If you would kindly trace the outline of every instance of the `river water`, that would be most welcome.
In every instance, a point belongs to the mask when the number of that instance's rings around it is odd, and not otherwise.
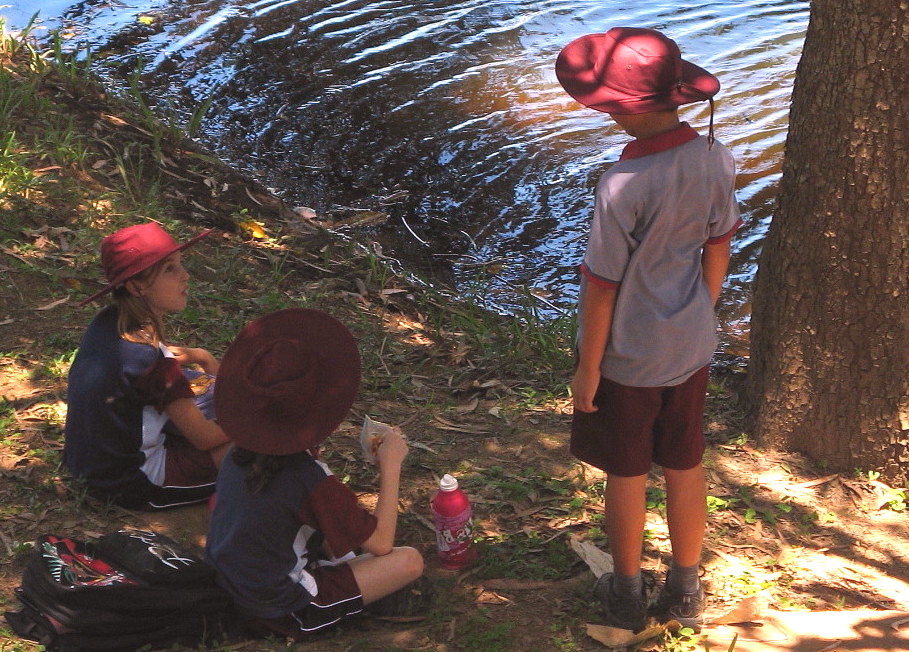
[[[773,207],[787,125],[790,91],[808,19],[808,0],[706,0],[699,2],[584,0],[216,0],[83,2],[70,6],[66,0],[13,3],[10,22],[38,7],[46,27],[61,27],[70,44],[91,44],[99,73],[121,83],[132,71],[149,100],[189,121],[194,110],[199,123],[198,139],[230,163],[253,174],[293,205],[307,205],[327,220],[378,221],[368,229],[384,253],[437,282],[483,297],[491,306],[506,310],[525,300],[548,313],[569,309],[578,294],[576,266],[583,254],[595,180],[617,158],[627,137],[603,114],[578,106],[559,88],[552,66],[561,47],[577,36],[621,25],[656,27],[678,41],[684,56],[718,75],[722,85],[716,104],[716,136],[732,149],[739,167],[738,196],[746,223],[737,236],[728,284],[720,309],[725,351],[745,353],[750,310],[748,298],[759,248]],[[682,117],[705,132],[707,104],[683,107]]]

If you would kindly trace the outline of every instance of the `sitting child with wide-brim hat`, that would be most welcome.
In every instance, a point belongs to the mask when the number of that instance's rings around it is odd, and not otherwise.
[[[231,594],[241,614],[266,630],[299,640],[346,618],[392,594],[410,606],[423,600],[413,600],[408,586],[423,575],[423,559],[415,548],[394,546],[401,467],[409,449],[398,431],[386,435],[375,453],[380,475],[378,502],[372,514],[358,505],[356,496],[319,460],[315,450],[343,421],[356,397],[360,376],[360,359],[355,339],[339,321],[321,311],[287,308],[249,323],[230,346],[221,364],[215,391],[215,407],[221,427],[235,443],[222,464],[207,540],[206,555],[217,571],[219,583]]]

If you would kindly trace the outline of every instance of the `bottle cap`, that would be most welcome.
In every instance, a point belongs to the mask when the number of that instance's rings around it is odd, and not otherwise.
[[[449,474],[446,474],[440,479],[439,486],[442,491],[451,491],[457,489],[459,485],[457,479]]]

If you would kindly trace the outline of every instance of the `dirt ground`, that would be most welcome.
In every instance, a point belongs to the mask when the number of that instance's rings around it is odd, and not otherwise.
[[[334,313],[354,323],[366,319],[386,333],[387,355],[365,371],[398,384],[397,391],[378,382],[367,388],[326,452],[327,463],[362,495],[366,505],[374,498],[374,478],[357,447],[358,429],[364,415],[402,426],[412,444],[401,499],[400,539],[423,550],[436,590],[436,605],[425,619],[401,624],[364,619],[317,638],[304,649],[549,650],[595,650],[604,646],[586,633],[600,619],[588,593],[594,577],[570,546],[572,536],[606,548],[597,520],[602,508],[599,471],[574,462],[566,449],[570,412],[567,398],[522,403],[511,388],[521,383],[495,369],[480,369],[480,359],[458,368],[453,351],[405,298],[391,306],[378,296],[339,289],[327,295]],[[746,619],[760,623],[798,614],[834,612],[841,624],[854,611],[880,610],[882,616],[909,611],[909,527],[905,512],[890,510],[891,489],[867,476],[825,475],[797,456],[753,448],[737,426],[734,407],[736,379],[717,374],[706,426],[711,444],[706,459],[712,509],[703,565],[710,601],[709,617],[716,618],[746,602],[753,609]],[[0,497],[5,511],[0,531],[0,548],[6,561],[0,574],[0,600],[10,609],[29,543],[45,531],[86,539],[128,525],[146,524],[194,545],[203,544],[207,513],[202,507],[149,516],[81,501],[57,466],[65,404],[65,377],[39,371],[49,343],[63,338],[72,344],[92,310],[73,310],[71,299],[57,304],[56,278],[44,285],[22,277],[8,265],[2,320],[3,361],[0,394],[13,409],[0,450]],[[459,574],[441,570],[435,562],[428,502],[440,474],[454,471],[472,496],[483,564]],[[802,620],[785,637],[787,647],[771,647],[764,630],[740,631],[739,650],[864,650],[907,649],[904,639],[891,644],[859,627],[851,629],[854,647],[829,639],[830,628]],[[647,525],[646,568],[661,573],[669,555],[667,531],[657,490]],[[249,244],[228,236],[200,247],[199,257],[206,261],[215,247],[235,247],[237,256],[247,256]],[[230,649],[285,649],[281,642],[233,641]],[[708,640],[725,644],[732,629],[707,627]],[[644,648],[674,649],[651,640]],[[887,627],[882,634],[897,636],[901,627]]]
[[[191,304],[204,329],[187,322],[176,329],[181,344],[202,344],[220,355],[238,323],[288,303],[326,309],[350,326],[360,340],[364,358],[364,384],[358,402],[325,451],[326,463],[371,505],[376,478],[358,448],[357,437],[364,415],[401,426],[411,444],[400,498],[400,542],[422,549],[435,590],[434,606],[426,616],[406,623],[360,618],[297,648],[311,650],[598,650],[628,642],[596,627],[602,621],[590,595],[594,576],[571,542],[603,549],[601,473],[573,459],[566,449],[571,407],[563,389],[502,360],[534,360],[534,347],[507,318],[492,320],[488,334],[470,335],[454,327],[450,318],[467,309],[391,274],[376,274],[374,257],[319,229],[246,178],[220,167],[206,176],[181,168],[177,154],[166,159],[174,185],[162,188],[177,215],[221,228],[188,255],[194,293],[211,299],[226,291],[246,303]],[[828,474],[796,455],[754,448],[740,425],[736,404],[741,373],[715,369],[706,419],[709,528],[702,565],[710,602],[705,636],[670,639],[659,635],[634,645],[641,649],[730,649],[732,634],[739,633],[736,650],[907,650],[905,621],[909,616],[909,530],[902,494],[878,481],[874,473]],[[0,506],[0,607],[15,609],[14,591],[32,542],[43,532],[89,539],[127,525],[147,525],[201,547],[208,514],[202,506],[148,516],[87,501],[59,467],[68,359],[97,306],[78,309],[74,304],[97,284],[97,272],[77,265],[89,253],[73,251],[74,210],[31,211],[17,226],[4,221],[0,258]],[[479,563],[463,572],[442,571],[435,561],[428,503],[440,475],[455,473],[473,500]],[[670,555],[660,474],[654,473],[645,545],[645,568],[661,575]],[[235,228],[235,223],[212,208],[212,188],[230,188],[229,212],[246,203],[266,231],[284,233],[280,245]],[[210,649],[251,650],[294,649],[281,641],[235,639]],[[0,632],[1,650],[34,650],[39,648]],[[737,629],[715,624],[725,619],[752,623]],[[224,278],[227,267],[233,270],[229,288]]]

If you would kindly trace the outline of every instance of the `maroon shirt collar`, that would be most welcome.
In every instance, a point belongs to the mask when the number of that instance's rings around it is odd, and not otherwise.
[[[633,140],[625,146],[619,160],[633,159],[660,152],[679,146],[697,137],[698,133],[686,122],[682,122],[675,129],[646,138]]]

